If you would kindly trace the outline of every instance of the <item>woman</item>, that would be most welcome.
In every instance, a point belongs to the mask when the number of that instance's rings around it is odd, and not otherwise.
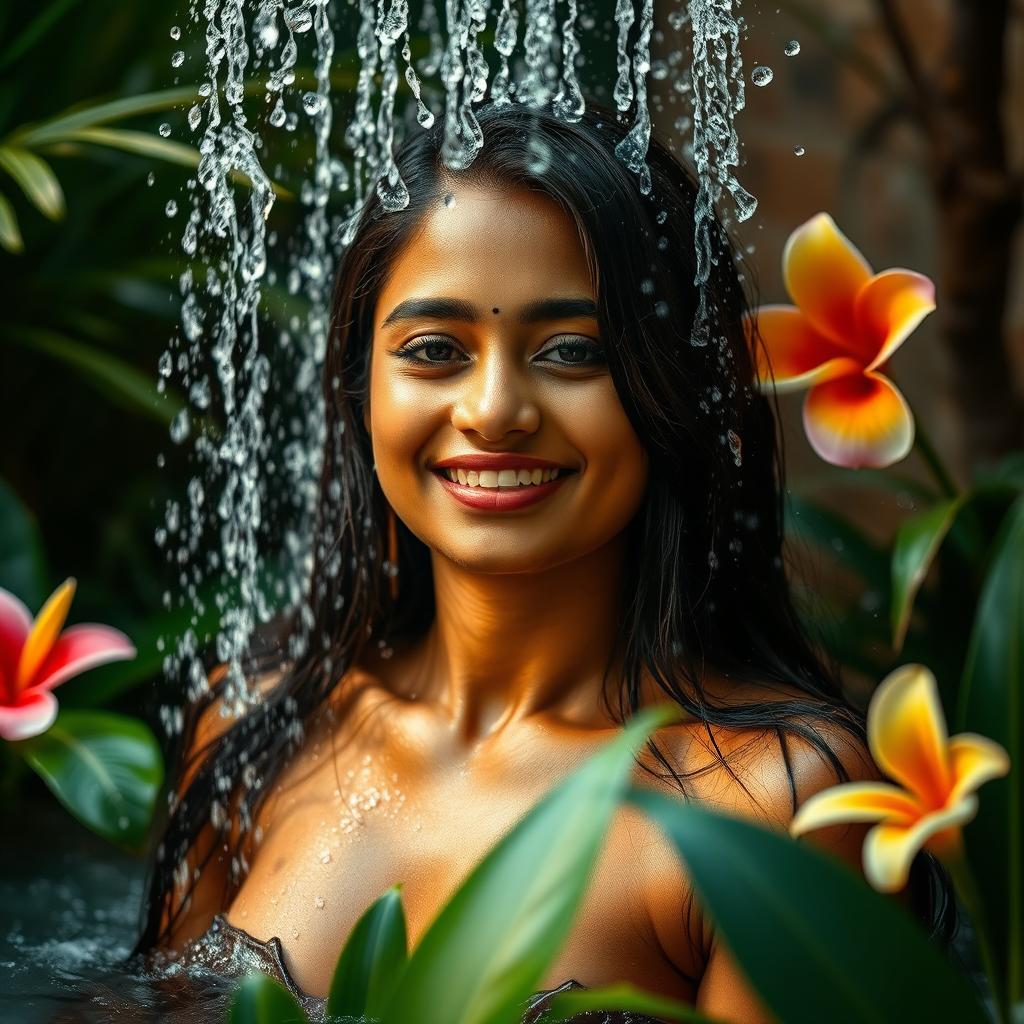
[[[186,760],[153,880],[141,948],[212,948],[189,942],[210,929],[230,945],[282,951],[277,971],[300,993],[324,997],[338,951],[361,912],[388,887],[400,881],[412,945],[477,861],[546,792],[601,746],[642,706],[674,700],[685,720],[655,732],[636,779],[782,829],[810,793],[847,778],[878,778],[865,747],[863,721],[800,630],[781,558],[781,487],[772,411],[752,387],[752,361],[740,327],[745,301],[726,234],[711,224],[710,345],[690,343],[696,307],[695,183],[664,146],[652,140],[648,158],[654,188],[647,196],[613,151],[625,133],[613,115],[592,108],[578,124],[515,104],[477,112],[486,143],[470,169],[452,174],[440,164],[441,130],[413,133],[396,157],[412,201],[401,213],[385,213],[372,195],[339,268],[325,369],[326,440],[305,647],[291,661],[273,653],[252,670],[263,702],[237,721],[218,714],[223,679],[219,669],[185,734]],[[545,982],[549,991],[570,980],[591,987],[622,981],[694,1003],[715,1017],[747,1022],[769,1019],[692,896],[684,870],[654,825],[624,808],[616,819],[574,929]],[[816,832],[814,840],[858,866],[863,827]]]

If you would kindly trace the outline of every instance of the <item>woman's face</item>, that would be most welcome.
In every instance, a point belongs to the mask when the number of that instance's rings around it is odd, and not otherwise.
[[[572,220],[551,199],[533,192],[453,184],[394,262],[375,308],[369,403],[366,418],[381,488],[398,516],[433,551],[464,567],[487,573],[537,572],[580,557],[607,543],[623,530],[641,503],[648,472],[647,455],[625,414],[603,356],[592,284],[582,244]],[[529,465],[529,457],[563,468],[553,483],[533,483],[544,471]],[[507,467],[471,468],[469,458],[505,456]],[[450,461],[462,483],[448,480],[435,464]]]

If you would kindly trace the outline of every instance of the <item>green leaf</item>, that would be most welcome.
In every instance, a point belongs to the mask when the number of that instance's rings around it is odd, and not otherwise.
[[[567,936],[614,813],[627,786],[635,752],[653,727],[678,719],[678,708],[662,705],[639,712],[614,739],[546,796],[487,854],[437,916],[414,951],[383,1014],[384,1024],[437,1024],[438,1007],[444,1007],[444,1024],[496,1024],[521,1017],[525,1004]]]
[[[956,1021],[960,1024],[986,1024],[987,1018],[967,985],[899,905],[873,891],[838,859],[747,821],[712,812],[658,792],[634,787],[627,798],[657,821],[684,860],[698,896],[722,938],[764,1003],[786,1024],[904,1024],[914,1021]]]
[[[163,764],[159,745],[149,728],[140,721],[110,712],[63,710],[53,725],[44,734],[10,745],[21,754],[67,809],[81,822],[108,840],[133,848],[143,844],[150,824],[158,791],[163,779]]]
[[[854,526],[831,510],[795,495],[789,493],[786,504],[787,531],[832,553],[859,575],[870,588],[880,594],[888,594],[890,573],[887,554]]]
[[[0,165],[18,184],[26,196],[45,216],[55,221],[60,220],[66,213],[64,195],[57,177],[47,163],[35,154],[25,149],[4,145],[0,147]]]
[[[974,622],[969,650],[960,687],[957,720],[958,730],[979,733],[1001,744],[1010,755],[1010,774],[987,783],[979,793],[979,814],[966,828],[967,855],[979,887],[1000,968],[1004,972],[1010,1004],[1024,996],[1024,782],[1024,497],[1019,497],[1011,507],[997,535]]]
[[[120,150],[138,155],[192,168],[199,165],[199,152],[193,147],[141,131],[109,128],[84,128],[65,133],[59,141],[87,143]],[[289,199],[294,198],[293,192],[271,181],[271,188],[278,197]],[[249,186],[252,181],[241,172],[236,171],[231,174],[232,181]]]
[[[31,610],[40,609],[47,595],[47,573],[43,545],[35,520],[14,492],[4,481],[0,479],[0,586],[18,596]]]
[[[964,501],[963,496],[955,499],[941,501],[932,507],[905,520],[898,529],[892,553],[892,583],[890,617],[893,649],[898,653],[903,646],[915,598],[942,543]]]
[[[359,919],[347,941],[337,963],[331,983],[326,1010],[329,1017],[377,1017],[394,990],[396,981],[407,960],[407,932],[399,884],[383,894]]]
[[[14,254],[22,252],[24,248],[24,243],[20,231],[14,209],[5,196],[0,195],[0,244],[6,250]]]
[[[34,349],[56,358],[80,371],[114,402],[132,411],[142,412],[160,423],[169,424],[183,404],[182,400],[169,389],[163,396],[156,390],[155,381],[121,359],[54,332],[40,329],[10,329],[7,336]]]
[[[542,1018],[544,1024],[554,1024],[568,1020],[576,1014],[591,1011],[605,1012],[620,1011],[632,1012],[675,1021],[693,1022],[697,1024],[716,1024],[716,1020],[703,1014],[690,1005],[646,992],[626,983],[620,983],[602,988],[564,992],[553,997]]]
[[[236,991],[230,1006],[228,1020],[229,1024],[308,1024],[308,1019],[295,997],[277,981],[265,974],[251,973],[243,980]]]
[[[168,110],[198,101],[200,97],[195,87],[184,87],[152,92],[106,102],[68,110],[46,121],[22,127],[10,137],[20,145],[34,147],[65,139],[69,132],[127,118]]]

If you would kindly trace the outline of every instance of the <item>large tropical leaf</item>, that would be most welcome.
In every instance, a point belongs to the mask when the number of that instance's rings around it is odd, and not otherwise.
[[[1009,753],[1011,767],[1008,776],[989,782],[979,794],[979,814],[966,830],[968,856],[980,888],[988,923],[1012,1004],[1024,998],[1024,778],[1024,497],[1019,497],[1011,507],[995,541],[972,633],[970,647],[960,687],[957,728],[980,733],[1000,743]]]
[[[407,931],[401,899],[401,887],[397,884],[379,898],[360,918],[347,941],[335,968],[327,1002],[327,1017],[376,1018],[394,991],[397,979],[407,960]]]
[[[41,607],[48,593],[45,555],[38,528],[32,516],[14,492],[4,481],[0,480],[0,586],[16,595],[32,610]]]
[[[26,760],[68,810],[84,824],[105,838],[128,847],[138,847],[145,840],[163,776],[163,763],[159,745],[145,723],[118,714],[96,711],[63,710],[46,733],[12,745]]]
[[[672,1021],[692,1022],[692,1024],[722,1024],[688,1004],[658,996],[625,983],[621,983],[601,988],[563,992],[553,997],[543,1017],[544,1024],[568,1021],[576,1014],[592,1011],[604,1012],[625,1011]]]
[[[843,862],[776,832],[653,791],[633,786],[627,799],[655,819],[675,846],[686,865],[700,901],[732,954],[766,1005],[786,1024],[928,1024],[952,1020],[960,1024],[986,1024],[987,1018],[966,983],[898,904],[872,891]]]
[[[661,706],[638,713],[619,735],[540,802],[482,860],[436,918],[409,959],[383,1015],[384,1024],[437,1024],[438,1007],[444,1007],[444,1024],[504,1024],[521,1016],[523,1007],[568,934],[613,815],[626,788],[635,752],[652,728],[679,717],[676,708]]]

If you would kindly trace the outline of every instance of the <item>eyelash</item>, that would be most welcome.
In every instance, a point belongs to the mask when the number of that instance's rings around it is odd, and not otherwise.
[[[424,336],[409,343],[395,352],[396,356],[414,363],[430,366],[444,366],[445,362],[415,359],[415,354],[431,345],[441,344],[454,348],[458,347],[454,341],[444,336]],[[562,362],[555,365],[575,367],[579,366],[588,367],[602,364],[606,361],[602,347],[584,338],[576,338],[572,341],[553,345],[542,351],[547,352],[567,347],[584,348],[590,355],[590,360],[585,362]]]

